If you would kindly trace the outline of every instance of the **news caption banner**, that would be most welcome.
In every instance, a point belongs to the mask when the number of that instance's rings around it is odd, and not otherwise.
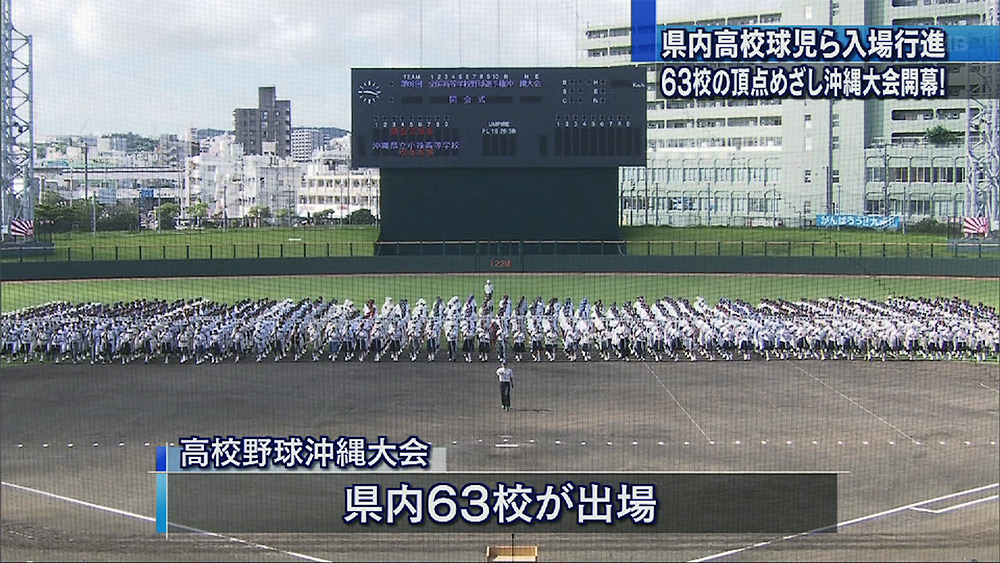
[[[674,99],[740,98],[749,99],[789,98],[850,99],[911,99],[944,98],[949,96],[947,63],[993,63],[975,79],[978,95],[984,98],[997,97],[1000,54],[1000,27],[980,25],[929,26],[757,25],[705,26],[665,26],[656,24],[655,0],[632,0],[632,62],[661,62],[659,89],[662,97]]]
[[[838,472],[500,472],[448,471],[446,451],[412,435],[399,442],[361,437],[181,436],[177,446],[158,446],[156,468],[158,533],[210,532],[217,533],[489,532],[778,533],[837,532]]]

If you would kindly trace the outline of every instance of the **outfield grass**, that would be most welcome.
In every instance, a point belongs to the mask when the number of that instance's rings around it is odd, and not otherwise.
[[[810,228],[733,227],[689,227],[639,226],[637,227],[622,227],[621,232],[625,240],[630,242],[645,241],[692,241],[753,242],[776,241],[786,242],[853,243],[945,243],[949,238],[945,235],[913,234],[894,231],[859,230],[845,230]]]
[[[93,235],[76,233],[61,234],[54,237],[55,250],[52,254],[36,256],[8,253],[4,259],[10,261],[136,260],[364,256],[372,256],[379,231],[376,227],[349,226],[345,227],[317,227],[168,231],[164,232],[146,231],[135,233],[112,232]],[[994,257],[997,253],[973,248],[957,252],[948,246],[945,235],[906,234],[870,231],[844,231],[812,229],[712,227],[624,227],[621,232],[627,243],[629,255],[728,256],[894,257],[931,258],[958,257]]]
[[[830,276],[585,274],[557,275],[499,274],[491,275],[497,295],[510,294],[516,301],[522,294],[530,299],[536,296],[596,300],[623,302],[644,294],[648,299],[667,296],[691,299],[701,296],[713,303],[721,297],[745,300],[755,304],[765,297],[790,299],[845,296],[885,300],[890,294],[917,297],[958,297],[1000,308],[1000,279],[970,279]],[[358,304],[370,298],[381,304],[385,297],[432,300],[439,295],[446,300],[455,294],[464,299],[471,293],[481,300],[485,274],[450,275],[378,275],[106,280],[58,282],[6,282],[0,291],[0,309],[9,311],[50,301],[103,302],[155,299],[203,298],[229,303],[248,298],[297,299],[311,297],[351,299]]]
[[[275,244],[300,241],[309,243],[330,242],[374,242],[378,236],[378,228],[369,226],[333,226],[325,227],[230,228],[224,231],[220,229],[153,231],[146,230],[138,232],[99,232],[94,235],[87,233],[62,233],[53,235],[52,242],[57,246],[120,246],[153,245],[244,244],[250,243]]]
[[[176,231],[100,232],[95,235],[88,233],[61,233],[52,236],[55,246],[137,246],[229,244],[276,244],[290,242],[318,243],[373,242],[378,239],[379,229],[373,226],[333,226],[329,227],[260,228],[188,230]],[[746,242],[780,241],[785,242],[944,243],[949,239],[944,235],[910,234],[888,231],[875,231],[819,229],[716,227],[669,227],[642,226],[621,228],[621,234],[626,241],[698,241]]]
[[[374,253],[373,242],[377,240],[379,231],[376,227],[347,226],[333,227],[261,228],[164,231],[82,233],[64,233],[53,236],[54,253],[44,256],[22,256],[12,253],[4,258],[11,261],[46,261],[172,259],[266,258],[287,257],[370,256]]]

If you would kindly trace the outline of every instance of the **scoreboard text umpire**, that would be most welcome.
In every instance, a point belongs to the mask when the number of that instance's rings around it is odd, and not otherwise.
[[[500,386],[502,409],[506,411],[510,411],[510,392],[513,385],[513,370],[506,365],[506,360],[502,360],[501,365],[496,371]]]

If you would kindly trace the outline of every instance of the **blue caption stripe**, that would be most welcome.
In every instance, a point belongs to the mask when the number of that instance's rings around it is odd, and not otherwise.
[[[757,29],[794,28],[829,28],[835,30],[837,39],[846,45],[846,37],[843,30],[849,28],[860,30],[861,37],[867,38],[870,27],[880,28],[927,29],[923,26],[894,26],[890,25],[876,26],[859,25],[809,26],[758,25],[750,26],[674,26],[656,25],[656,13],[655,0],[631,0],[632,62],[659,62],[662,48],[662,32],[666,29],[685,29],[690,32],[696,29],[712,30],[721,29],[739,30],[745,27]],[[1000,26],[976,25],[954,25],[950,26],[931,26],[945,31],[948,55],[945,60],[919,59],[912,62],[978,62],[997,63],[1000,59]],[[842,58],[830,61],[818,57],[807,60],[803,59],[785,62],[845,62]],[[860,61],[860,57],[852,56],[846,62]],[[882,62],[876,58],[868,62]],[[699,56],[689,60],[702,60]]]
[[[631,7],[632,62],[655,62],[659,56],[656,48],[657,38],[656,15],[656,0],[632,0]]]
[[[156,474],[157,491],[156,498],[156,532],[162,534],[168,532],[168,514],[167,510],[168,506],[168,482],[167,484],[168,475],[164,473]]]
[[[158,446],[156,456],[156,471],[162,472],[167,470],[167,446]]]

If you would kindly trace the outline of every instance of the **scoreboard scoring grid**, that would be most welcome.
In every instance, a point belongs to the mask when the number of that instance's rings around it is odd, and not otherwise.
[[[401,168],[588,167],[641,165],[645,163],[646,137],[645,106],[646,93],[645,72],[641,67],[613,67],[605,68],[556,68],[352,69],[352,129],[355,133],[352,149],[352,161],[359,167]]]

